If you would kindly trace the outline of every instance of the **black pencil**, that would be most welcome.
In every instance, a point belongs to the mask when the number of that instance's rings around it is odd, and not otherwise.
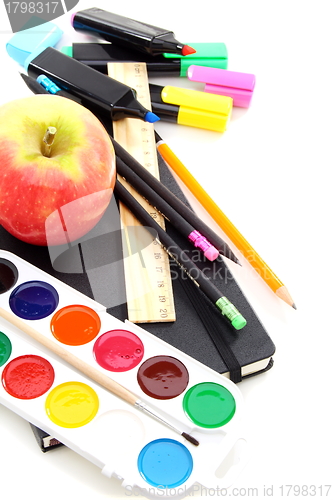
[[[198,231],[224,256],[238,264],[240,263],[228,244],[224,241],[212,230],[190,209],[146,169],[131,155],[118,143],[111,137],[112,142],[117,156],[127,165],[162,198],[183,218],[186,220]]]
[[[118,157],[116,157],[116,164],[117,172],[160,213],[178,230],[180,234],[184,235],[194,246],[202,251],[207,259],[211,261],[215,260],[219,256],[219,251],[186,220],[175,210],[155,191],[143,180],[127,165]]]
[[[126,189],[119,180],[116,180],[115,189],[115,193],[118,199],[123,202],[138,220],[142,224],[152,228],[157,234],[157,240],[168,254],[186,273],[196,284],[208,298],[219,310],[232,326],[237,330],[242,329],[246,324],[246,320],[236,308],[221,292],[209,279],[179,246],[159,225],[133,196]]]

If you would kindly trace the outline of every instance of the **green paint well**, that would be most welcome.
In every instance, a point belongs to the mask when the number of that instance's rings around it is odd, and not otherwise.
[[[201,427],[208,428],[215,428],[220,427],[226,424],[231,420],[235,413],[236,407],[235,399],[228,389],[219,384],[211,382],[204,382],[191,387],[186,393],[183,400],[183,410],[193,423]]]
[[[9,339],[5,334],[0,331],[0,366],[4,365],[6,363],[10,356],[12,351],[12,347],[11,343]]]

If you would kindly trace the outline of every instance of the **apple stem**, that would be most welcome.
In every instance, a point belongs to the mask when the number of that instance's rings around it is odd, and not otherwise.
[[[54,141],[55,136],[57,132],[56,128],[52,126],[51,126],[49,127],[48,127],[43,138],[43,155],[47,157],[50,157],[51,151],[51,147]]]

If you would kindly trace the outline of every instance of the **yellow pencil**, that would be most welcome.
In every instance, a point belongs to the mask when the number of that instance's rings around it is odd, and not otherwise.
[[[156,145],[158,150],[162,157],[202,205],[209,214],[240,251],[255,270],[277,296],[295,309],[295,304],[286,287],[279,279],[258,254],[206,192],[199,183],[187,169],[157,133],[155,131]]]

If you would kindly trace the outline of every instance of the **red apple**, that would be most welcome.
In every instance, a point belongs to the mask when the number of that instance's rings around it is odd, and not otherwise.
[[[95,226],[102,216],[111,198],[116,177],[114,149],[107,133],[101,123],[90,111],[73,101],[62,97],[50,95],[36,95],[31,97],[14,100],[0,107],[0,224],[11,234],[21,240],[36,245],[57,245],[78,239]],[[49,146],[42,142],[48,127],[56,127],[56,132],[53,144]]]

